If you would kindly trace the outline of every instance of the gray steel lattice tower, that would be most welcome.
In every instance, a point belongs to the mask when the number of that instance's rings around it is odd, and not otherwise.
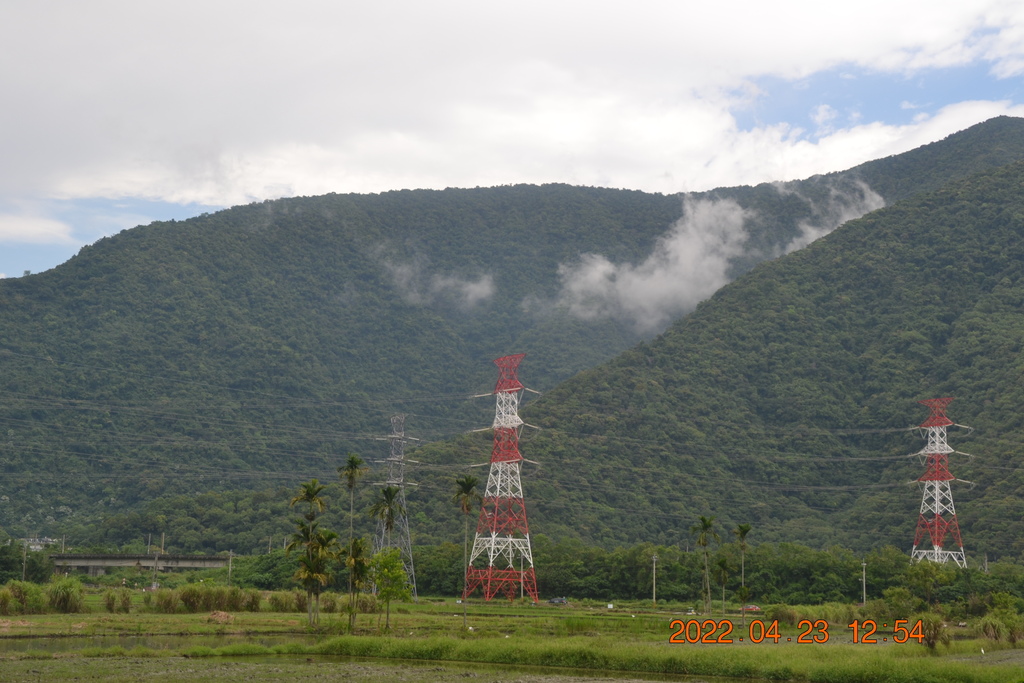
[[[387,533],[383,519],[378,521],[374,541],[374,553],[388,547],[398,548],[408,577],[414,600],[418,600],[410,537],[404,482],[404,458],[405,438],[404,425],[405,415],[396,415],[391,417],[392,433],[388,438],[390,445],[390,454],[386,461],[388,469],[385,485],[397,488],[399,492],[398,496],[402,512],[396,516],[391,534]]]

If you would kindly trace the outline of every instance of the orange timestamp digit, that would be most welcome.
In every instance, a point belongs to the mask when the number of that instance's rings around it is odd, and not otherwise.
[[[912,638],[921,643],[924,638],[922,621],[918,619],[912,624],[907,619],[898,619],[893,622],[893,641],[897,643],[906,643]],[[867,620],[855,620],[847,626],[853,630],[852,637],[853,643],[878,644],[877,632],[878,626],[876,620]],[[888,623],[883,623],[882,628],[888,628]],[[884,636],[883,641],[888,640]]]
[[[829,639],[828,624],[825,620],[817,620],[813,622],[805,619],[798,622],[798,629],[804,629],[806,625],[806,630],[801,632],[797,639],[797,643],[827,643]],[[818,631],[814,635],[810,635],[815,631]]]

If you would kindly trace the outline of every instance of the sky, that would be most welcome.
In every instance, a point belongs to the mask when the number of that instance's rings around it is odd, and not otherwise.
[[[998,115],[1024,116],[1024,1],[866,0],[854,3],[730,1],[520,2],[222,2],[0,1],[0,276],[15,277],[51,269],[101,237],[156,220],[180,219],[238,204],[285,196],[554,182],[672,193],[807,177],[913,149]]]

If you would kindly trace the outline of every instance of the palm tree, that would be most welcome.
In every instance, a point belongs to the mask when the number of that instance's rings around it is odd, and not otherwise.
[[[741,586],[745,586],[745,553],[747,549],[746,537],[752,529],[752,525],[748,524],[738,524],[732,533],[737,536],[741,554]]]
[[[309,511],[303,515],[308,521],[312,522],[318,514],[326,508],[326,503],[320,495],[326,487],[319,484],[318,480],[315,478],[307,482],[300,484],[300,490],[299,494],[293,497],[290,502],[290,508],[300,503],[308,503],[309,507]]]
[[[366,554],[366,544],[363,538],[354,538],[346,551],[345,563],[349,573],[349,632],[353,632],[356,613],[355,596],[356,590],[362,588],[367,581],[369,560]]]
[[[464,583],[468,572],[468,520],[474,506],[483,500],[477,490],[478,479],[469,474],[455,480],[456,491],[451,501],[457,504],[464,516],[464,558],[463,581]],[[464,630],[467,622],[465,588],[467,584],[463,583],[463,602]]]
[[[290,500],[290,507],[305,503],[309,507],[303,518],[295,520],[297,529],[286,549],[288,553],[301,548],[303,553],[299,560],[300,565],[295,576],[307,591],[307,615],[309,624],[314,625],[318,619],[320,590],[330,579],[329,565],[331,560],[337,557],[337,537],[334,532],[318,529],[317,515],[326,508],[326,503],[320,495],[325,488],[315,478],[300,485],[300,492]],[[313,608],[314,595],[316,603],[315,616]]]
[[[337,468],[338,476],[345,484],[349,492],[350,504],[350,525],[348,541],[350,547],[353,541],[354,515],[354,489],[358,479],[370,469],[365,464],[363,460],[357,455],[353,453],[349,453],[345,465]],[[354,594],[351,576],[349,576],[349,590],[350,596]]]
[[[349,492],[350,502],[350,523],[349,544],[351,544],[353,536],[354,502],[354,489],[358,479],[370,469],[365,466],[364,461],[357,455],[353,453],[349,453],[348,458],[344,466],[338,467],[337,470],[339,477],[346,485]]]
[[[381,497],[369,508],[369,515],[383,523],[387,536],[386,548],[391,546],[391,534],[397,517],[406,513],[401,500],[401,490],[393,485],[381,489]]]
[[[714,530],[713,526],[715,518],[714,516],[708,517],[700,516],[698,524],[691,527],[691,534],[697,535],[696,544],[702,548],[704,563],[703,590],[704,604],[704,613],[710,613],[711,609],[711,593],[710,584],[709,553],[708,548],[713,539],[715,541],[720,541],[720,537]]]
[[[723,620],[725,617],[725,598],[726,584],[728,580],[729,574],[728,560],[724,557],[719,557],[716,562],[715,573],[715,580],[722,586],[722,612]]]
[[[738,539],[741,555],[741,587],[738,594],[741,604],[741,616],[743,627],[745,628],[746,603],[749,599],[749,591],[745,585],[745,553],[747,549],[746,538],[752,528],[752,524],[738,524],[733,533]]]
[[[320,597],[321,590],[332,578],[330,567],[339,557],[336,532],[327,530],[317,530],[308,541],[308,552],[299,558],[300,565],[294,576],[307,591],[307,603],[308,619],[311,626],[319,622]]]

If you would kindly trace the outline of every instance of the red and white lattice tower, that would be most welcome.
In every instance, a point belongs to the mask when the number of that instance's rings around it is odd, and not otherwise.
[[[494,361],[501,372],[494,390],[496,398],[496,410],[493,426],[494,433],[490,470],[466,577],[463,598],[468,597],[478,587],[482,588],[486,601],[501,593],[511,600],[519,593],[528,595],[536,603],[538,598],[526,510],[520,475],[522,457],[518,448],[519,435],[523,423],[518,414],[518,405],[524,388],[517,378],[517,369],[525,353],[500,358]]]
[[[954,450],[947,444],[946,427],[955,424],[946,416],[945,409],[954,398],[938,398],[918,402],[930,408],[930,416],[919,426],[927,431],[927,445],[919,453],[926,467],[925,474],[919,478],[923,494],[912,554],[912,559],[945,563],[952,560],[962,567],[966,567],[965,556],[949,482],[954,479],[949,470],[948,457]],[[944,543],[948,534],[956,545],[956,550],[944,550]],[[930,538],[931,548],[922,548],[921,543]]]

